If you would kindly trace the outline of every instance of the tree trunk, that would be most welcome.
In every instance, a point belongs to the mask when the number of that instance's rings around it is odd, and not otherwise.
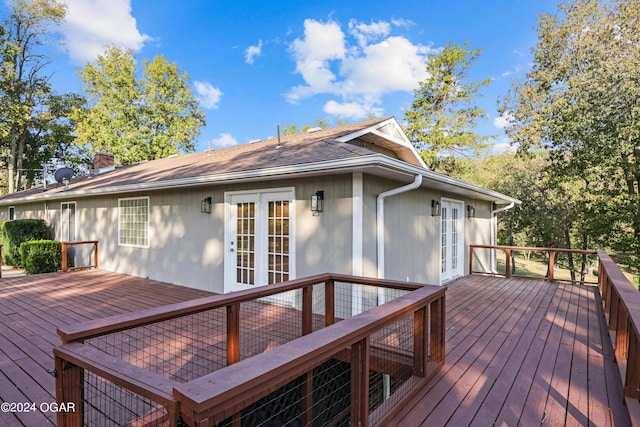
[[[571,278],[572,282],[576,282],[576,277],[574,264],[573,253],[569,252],[568,255],[568,261]],[[564,232],[565,236],[565,240],[566,246],[567,249],[571,249],[571,240],[570,233],[568,228],[565,228]]]

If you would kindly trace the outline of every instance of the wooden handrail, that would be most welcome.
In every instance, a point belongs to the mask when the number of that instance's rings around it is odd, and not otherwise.
[[[493,275],[500,275],[496,272],[474,271],[473,267],[474,263],[474,249],[485,249],[500,250],[505,252],[505,270],[504,277],[511,278],[512,276],[534,278],[538,276],[524,275],[516,275],[512,273],[511,256],[513,251],[546,252],[549,254],[548,275],[544,280],[555,281],[553,280],[574,281],[570,279],[557,279],[554,274],[556,259],[556,253],[567,253],[581,255],[596,255],[598,251],[592,250],[569,249],[563,248],[543,248],[501,245],[489,245],[471,244],[469,247],[469,274],[479,273]],[[597,284],[597,282],[582,282],[584,283]]]
[[[58,326],[57,332],[63,343],[83,340],[161,321],[168,320],[213,309],[225,307],[237,303],[246,302],[284,292],[331,281],[368,285],[409,291],[423,288],[425,284],[353,276],[329,273],[318,275],[260,287],[253,289],[235,292],[231,294],[218,295],[147,309],[132,313],[122,314],[71,325]]]
[[[369,415],[369,367],[375,370],[382,360],[379,352],[398,353],[370,343],[373,332],[409,316],[413,325],[413,349],[402,357],[412,357],[407,366],[412,367],[410,387],[404,389],[398,400],[404,403],[445,363],[445,287],[367,278],[336,274],[323,274],[315,276],[225,295],[219,295],[89,322],[76,326],[60,327],[58,331],[64,344],[54,350],[56,369],[56,397],[58,402],[72,402],[79,409],[75,414],[59,414],[58,421],[62,426],[83,423],[84,399],[82,392],[85,370],[159,404],[161,409],[141,416],[139,420],[164,420],[175,426],[178,418],[178,408],[186,421],[198,425],[199,420],[229,411],[238,416],[240,410],[273,390],[302,375],[305,379],[304,386],[308,392],[303,403],[307,419],[313,406],[313,370],[332,357],[352,364],[352,419],[365,427],[369,418],[385,420],[402,408],[397,401],[384,403]],[[227,366],[216,372],[225,371],[224,376],[207,375],[182,384],[164,378],[83,342],[86,339],[201,312],[226,307]],[[253,357],[241,361],[240,348],[241,332],[240,304],[294,289],[302,289],[301,337]],[[376,286],[413,291],[388,303],[335,323],[335,282]],[[313,332],[313,295],[315,291],[324,292],[325,306],[325,328]],[[209,380],[221,381],[214,389],[203,385]]]
[[[607,253],[599,251],[598,256],[600,261],[599,270],[599,287],[603,302],[605,314],[608,318],[608,329],[616,333],[612,340],[624,388],[624,393],[632,420],[636,425],[640,424],[640,360],[640,292],[628,279]]]
[[[446,288],[429,286],[394,299],[393,304],[384,304],[333,325],[297,339],[295,343],[285,344],[269,351],[239,362],[174,388],[174,396],[179,403],[179,407],[186,422],[196,424],[205,419],[211,420],[239,406],[246,407],[269,392],[308,372],[341,351],[366,340],[375,331],[382,327],[434,303],[442,304],[441,309],[432,306],[433,317],[437,317],[438,324],[415,332],[421,334],[429,328],[432,335],[432,340],[419,340],[419,342],[431,344],[430,361],[440,366],[444,361],[444,299]],[[425,382],[433,372],[425,373]],[[417,353],[425,355],[429,352],[425,350]],[[356,352],[356,358],[360,358],[361,354]]]

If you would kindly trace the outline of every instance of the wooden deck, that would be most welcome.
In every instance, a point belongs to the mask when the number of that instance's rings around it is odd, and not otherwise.
[[[451,284],[447,292],[447,319],[446,362],[442,370],[397,417],[397,424],[404,426],[459,426],[568,425],[631,426],[623,401],[622,388],[599,302],[596,288],[519,279],[500,279],[478,276],[469,276]],[[57,326],[210,295],[206,292],[153,281],[96,270],[0,279],[0,401],[5,402],[46,404],[55,402],[55,381],[47,371],[53,369],[52,348],[60,343],[56,330]],[[35,411],[16,414],[0,413],[0,426],[36,426],[54,424],[55,413]]]

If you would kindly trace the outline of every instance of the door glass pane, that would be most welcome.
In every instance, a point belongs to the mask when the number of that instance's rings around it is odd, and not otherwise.
[[[268,207],[269,218],[268,219],[268,264],[267,268],[268,272],[268,283],[271,284],[289,280],[289,201],[270,201]]]
[[[453,206],[451,209],[451,257],[451,269],[456,270],[458,266],[458,246],[459,230],[458,221],[459,213],[458,215],[459,209]]]
[[[253,202],[237,203],[237,215],[236,240],[237,244],[236,251],[237,256],[236,265],[236,279],[239,284],[255,285],[255,236],[254,232],[255,228],[255,207]]]
[[[441,271],[442,273],[447,271],[447,232],[448,224],[447,222],[448,210],[446,207],[442,207],[441,210]]]

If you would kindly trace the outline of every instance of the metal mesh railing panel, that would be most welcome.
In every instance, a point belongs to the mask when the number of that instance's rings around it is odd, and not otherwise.
[[[93,427],[116,427],[130,425],[160,426],[167,419],[168,414],[165,408],[143,397],[85,370],[84,377],[84,401],[83,405],[84,413],[83,425]]]
[[[227,349],[226,338],[226,309],[221,308],[154,323],[90,339],[86,342],[110,355],[118,357],[127,362],[179,382],[188,382],[226,366]]]
[[[385,326],[370,336],[370,379],[369,398],[370,424],[375,425],[387,411],[374,411],[383,405],[392,407],[405,397],[407,390],[403,385],[414,377],[414,318],[412,314]]]

